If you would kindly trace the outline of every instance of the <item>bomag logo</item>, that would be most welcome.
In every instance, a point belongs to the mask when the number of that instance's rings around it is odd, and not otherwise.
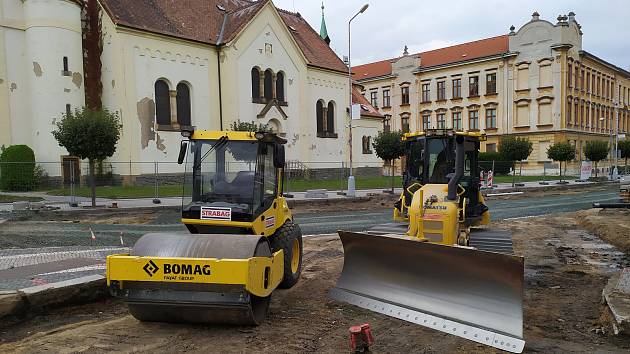
[[[172,264],[166,263],[162,266],[164,267],[163,271],[166,276],[166,274],[181,275],[211,275],[210,265],[203,265],[181,264]]]
[[[159,267],[151,260],[149,260],[149,262],[144,265],[143,269],[151,278],[158,270],[159,272]]]

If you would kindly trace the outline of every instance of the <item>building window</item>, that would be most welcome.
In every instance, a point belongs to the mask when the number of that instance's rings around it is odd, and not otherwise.
[[[590,72],[587,72],[586,77],[586,90],[589,94],[591,90],[591,86],[590,84],[591,80],[591,76]]]
[[[401,124],[402,130],[404,133],[408,133],[410,131],[409,126],[409,116],[407,115],[405,115],[401,117]]]
[[[171,123],[170,91],[169,84],[164,80],[157,80],[155,84],[155,98],[156,120],[157,125],[170,125]]]
[[[390,132],[391,130],[391,115],[385,115],[383,121],[383,128],[384,132]]]
[[[478,89],[479,84],[479,80],[478,76],[471,76],[469,79],[469,97],[475,97],[479,95],[479,91]]]
[[[454,130],[462,130],[462,117],[461,112],[452,112],[452,126]]]
[[[486,129],[492,129],[496,128],[496,111],[495,107],[490,109],[486,109]]]
[[[566,122],[568,126],[571,126],[572,124],[572,108],[573,106],[570,98],[569,100],[568,98],[567,103]]]
[[[390,101],[390,90],[388,89],[384,89],[383,92],[383,107],[389,107],[391,106]]]
[[[477,130],[479,129],[478,118],[478,110],[473,110],[469,111],[469,129],[472,130]]]
[[[497,152],[497,144],[495,143],[489,143],[491,144],[486,144],[486,152]]]
[[[437,92],[438,100],[446,100],[446,86],[445,81],[440,81],[438,82],[437,83]]]
[[[316,104],[316,112],[317,128],[317,132],[318,136],[325,133],[325,129],[324,110],[324,103],[322,100],[318,100]]]
[[[496,77],[496,73],[486,74],[487,81],[486,79],[486,94],[495,94],[497,93],[497,89],[496,82],[497,84]]]
[[[251,69],[251,74],[252,96],[252,101],[255,102],[259,101],[261,97],[260,82],[260,72],[258,68],[255,67]]]
[[[444,129],[446,128],[445,117],[445,113],[438,113],[437,116],[437,129]]]
[[[65,107],[66,113],[66,117],[67,117],[71,116],[72,112],[71,111],[71,106],[70,104],[66,104]]]
[[[71,74],[69,70],[68,57],[64,56],[62,62],[63,60],[63,66],[62,75],[65,76],[70,76]]]
[[[408,105],[409,103],[409,87],[407,86],[401,88],[401,105]]]
[[[177,91],[176,95],[177,115],[177,121],[180,126],[191,126],[191,110],[190,89],[188,85],[184,82],[180,82],[176,87]]]
[[[572,74],[573,76],[572,69],[572,64],[569,64],[568,67],[568,72],[567,77],[568,87],[571,88],[572,88]]]
[[[270,101],[273,97],[274,96],[273,91],[273,72],[269,69],[267,69],[264,74],[264,97],[266,101]]]
[[[378,92],[377,91],[373,91],[371,92],[370,93],[370,103],[373,107],[378,108],[378,103],[377,96]]]
[[[455,99],[461,98],[461,79],[459,78],[452,80],[453,87],[452,88],[452,98]]]
[[[583,90],[584,90],[585,86],[584,84],[585,76],[585,71],[586,70],[582,69],[580,75],[580,89]]]
[[[365,154],[372,154],[371,146],[372,144],[371,137],[369,136],[363,136],[362,139],[362,153]]]
[[[426,84],[422,84],[422,102],[430,102],[430,83],[424,83]]]
[[[327,116],[326,114],[327,120],[326,129],[329,134],[334,134],[335,130],[334,128],[335,126],[335,105],[334,101],[330,101],[327,106]]]
[[[423,114],[422,117],[422,127],[423,131],[425,131],[429,130],[431,126],[430,121],[430,114]]]
[[[281,71],[276,74],[276,99],[280,102],[284,103],[285,101],[284,86],[284,73]]]

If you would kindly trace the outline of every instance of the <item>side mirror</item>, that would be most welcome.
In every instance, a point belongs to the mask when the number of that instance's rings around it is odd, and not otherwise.
[[[188,142],[186,141],[181,141],[180,145],[180,149],[177,162],[181,165],[184,161],[187,149]]]
[[[274,145],[274,167],[277,168],[284,168],[285,166],[285,149],[284,145],[283,145],[278,144]]]

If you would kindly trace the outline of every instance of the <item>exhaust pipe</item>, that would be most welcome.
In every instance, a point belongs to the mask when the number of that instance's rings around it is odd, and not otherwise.
[[[453,201],[457,199],[457,187],[461,178],[463,177],[464,173],[465,150],[464,147],[464,138],[461,136],[456,136],[455,141],[456,142],[455,173],[448,183],[448,190],[447,199]]]

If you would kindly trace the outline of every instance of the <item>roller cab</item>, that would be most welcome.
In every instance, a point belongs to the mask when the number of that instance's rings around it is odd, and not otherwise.
[[[266,317],[272,292],[278,287],[289,288],[296,284],[301,273],[302,251],[302,238],[299,226],[293,223],[292,216],[282,192],[285,140],[271,133],[183,130],[181,134],[188,138],[182,142],[178,162],[185,165],[184,185],[182,203],[182,221],[191,233],[155,233],[145,235],[138,240],[129,254],[112,255],[107,258],[107,282],[112,294],[125,300],[132,316],[143,321],[218,323],[253,325],[260,324]]]

